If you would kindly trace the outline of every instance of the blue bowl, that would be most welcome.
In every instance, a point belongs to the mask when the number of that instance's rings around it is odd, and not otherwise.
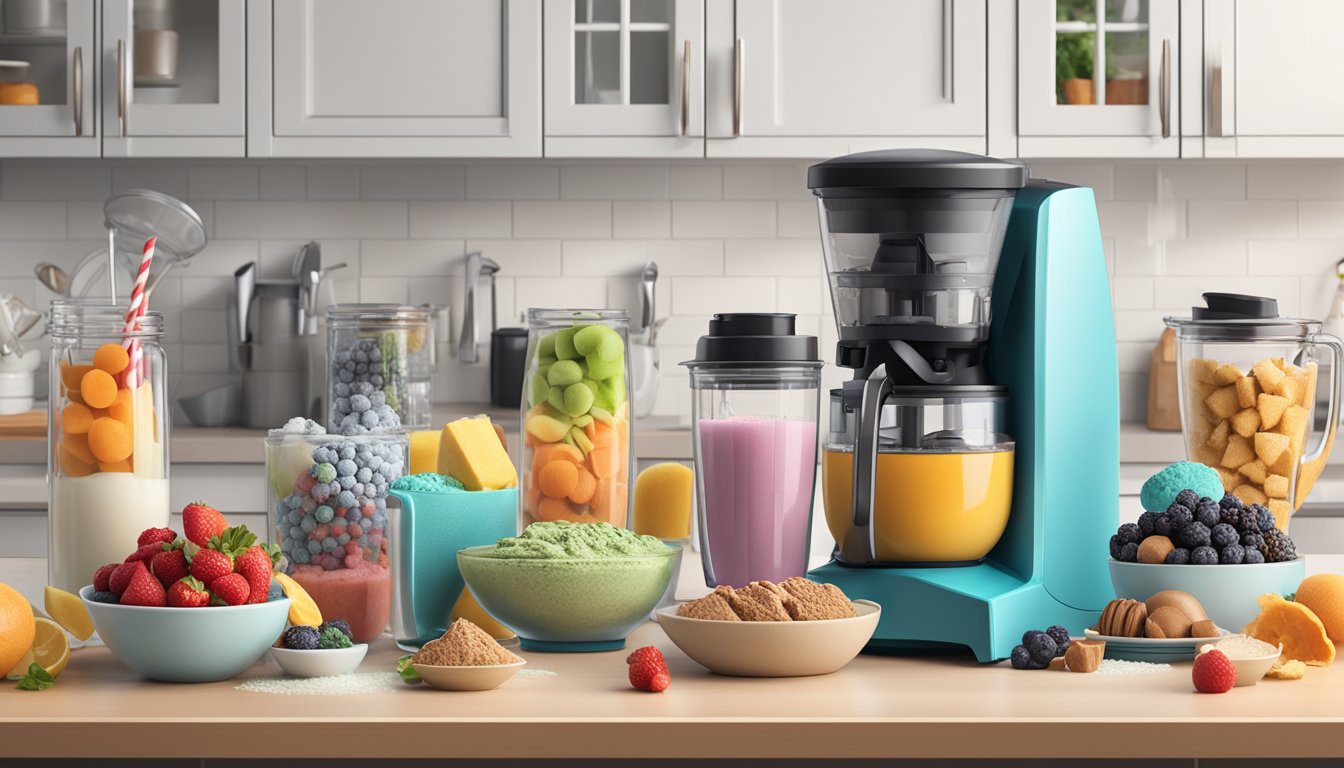
[[[1272,593],[1286,596],[1295,592],[1305,574],[1305,560],[1300,556],[1295,560],[1277,563],[1231,565],[1182,565],[1130,563],[1113,559],[1109,560],[1111,581],[1117,597],[1145,601],[1155,593],[1164,590],[1180,590],[1189,593],[1199,601],[1210,618],[1220,627],[1237,634],[1257,616],[1260,610],[1257,599],[1261,594]]]
[[[167,682],[213,682],[235,677],[258,661],[285,629],[290,602],[288,598],[252,605],[185,608],[126,606],[95,602],[90,599],[93,589],[91,585],[82,588],[79,593],[93,620],[99,636],[116,657],[127,666],[150,679]]]

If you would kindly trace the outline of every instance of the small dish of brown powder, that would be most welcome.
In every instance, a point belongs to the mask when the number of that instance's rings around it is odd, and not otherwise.
[[[469,620],[459,618],[451,624],[448,630],[439,638],[424,645],[410,660],[414,668],[429,687],[441,690],[464,691],[490,690],[497,687],[511,677],[526,664],[525,660],[501,646],[493,637]]]

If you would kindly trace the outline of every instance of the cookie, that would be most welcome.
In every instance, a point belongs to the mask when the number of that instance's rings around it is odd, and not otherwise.
[[[741,621],[730,605],[725,595],[725,591],[731,593],[731,588],[721,587],[703,598],[681,604],[677,610],[677,615],[690,618],[709,620],[732,621]]]
[[[781,599],[774,591],[759,585],[749,585],[725,595],[730,606],[739,619],[746,621],[788,621],[792,620]]]
[[[1098,623],[1098,632],[1103,635],[1122,637],[1143,637],[1148,614],[1144,603],[1130,599],[1114,600],[1107,604]]]
[[[820,584],[802,577],[791,577],[777,586],[792,598],[783,604],[793,620],[800,621],[851,618],[856,615],[852,604],[839,588],[831,584]]]

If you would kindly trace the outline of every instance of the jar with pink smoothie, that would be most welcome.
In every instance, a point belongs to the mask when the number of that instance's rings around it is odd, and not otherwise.
[[[698,339],[696,359],[687,362],[693,394],[693,435],[700,541],[706,584],[740,587],[754,580],[782,581],[806,572],[817,460],[820,369],[816,337],[796,335],[793,314],[761,313],[721,313],[711,318],[709,334]]]

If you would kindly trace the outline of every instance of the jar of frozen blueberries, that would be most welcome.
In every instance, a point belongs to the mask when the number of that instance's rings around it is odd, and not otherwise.
[[[434,359],[429,307],[388,304],[341,304],[329,307],[327,316],[329,376],[328,409],[328,429],[349,436],[387,428],[425,429],[430,426],[430,394]]]
[[[390,485],[405,473],[409,447],[406,432],[348,435],[322,434],[320,425],[297,418],[286,429],[270,430],[266,439],[267,492],[272,541],[281,547],[283,571],[301,585],[316,602],[324,618],[343,618],[350,624],[355,642],[368,642],[383,632],[389,622],[392,594],[387,498]]]

